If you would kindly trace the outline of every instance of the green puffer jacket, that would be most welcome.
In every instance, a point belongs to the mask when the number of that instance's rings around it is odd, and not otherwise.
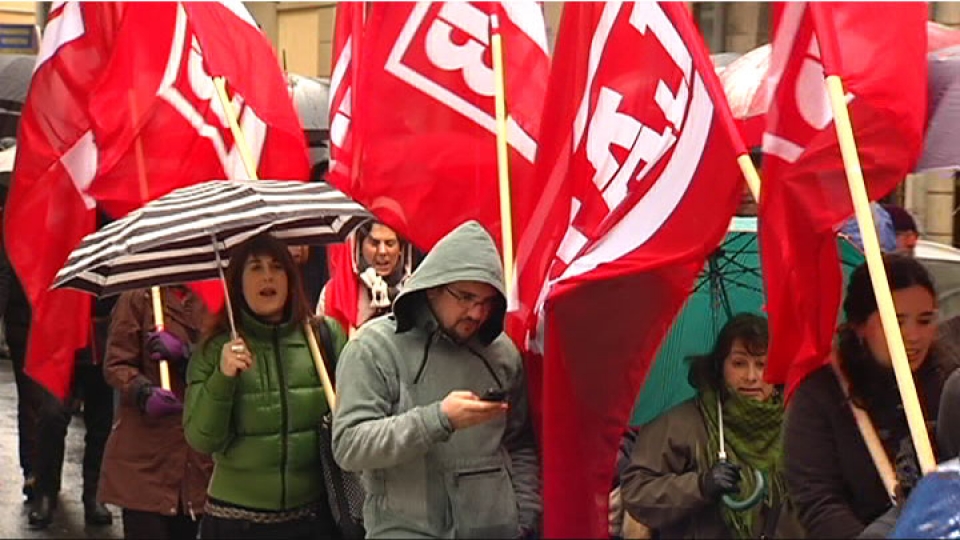
[[[324,498],[318,442],[318,426],[321,418],[329,409],[301,326],[292,323],[268,325],[243,312],[237,329],[254,356],[253,366],[235,378],[226,377],[220,370],[220,353],[230,335],[217,335],[195,351],[188,366],[184,427],[187,442],[197,451],[213,454],[215,465],[208,492],[211,497],[247,508],[276,511],[303,506]]]

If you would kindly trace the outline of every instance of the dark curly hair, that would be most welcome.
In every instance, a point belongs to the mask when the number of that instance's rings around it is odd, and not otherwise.
[[[750,354],[759,356],[766,354],[769,340],[767,318],[753,313],[739,313],[729,320],[721,329],[718,335],[713,349],[708,354],[687,358],[690,363],[689,383],[696,388],[709,387],[725,396],[726,392],[723,377],[723,365],[735,342],[739,339]]]
[[[877,393],[877,383],[890,377],[890,369],[881,366],[856,331],[878,308],[867,265],[863,263],[851,273],[843,306],[846,321],[838,330],[838,358],[840,366],[849,381],[851,398],[860,407],[870,407],[872,401],[885,398]],[[933,281],[925,267],[912,257],[895,254],[885,254],[883,260],[891,292],[919,286],[928,291],[936,302],[937,296]]]

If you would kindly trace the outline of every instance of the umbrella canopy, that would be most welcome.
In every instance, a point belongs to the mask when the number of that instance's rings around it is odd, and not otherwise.
[[[329,96],[329,82],[323,79],[307,77],[294,74],[288,74],[288,83],[292,97],[302,123],[304,132],[308,142],[311,164],[315,164],[329,160],[329,135],[328,122]]]
[[[632,425],[644,424],[676,405],[693,397],[696,391],[687,383],[688,368],[687,357],[709,353],[721,328],[732,316],[742,312],[763,314],[765,301],[758,249],[756,218],[737,217],[733,220],[723,243],[710,257],[695,284],[691,294],[663,342],[642,389],[631,420]],[[845,287],[847,277],[864,259],[858,249],[842,238],[838,238]]]
[[[722,85],[729,102],[733,116],[737,120],[745,143],[750,147],[760,146],[765,124],[765,115],[769,107],[773,89],[768,87],[766,80],[772,49],[769,43],[748,52],[731,63],[719,74]],[[928,52],[938,51],[947,47],[960,45],[960,31],[929,21],[927,24]],[[931,86],[932,88],[933,67],[931,63]]]
[[[36,57],[32,55],[0,54],[0,137],[16,137],[21,111],[33,73]]]
[[[928,124],[925,136],[923,152],[915,170],[920,171],[943,168],[960,168],[960,153],[956,146],[957,137],[960,136],[960,64],[960,44],[928,54]]]
[[[211,181],[175,190],[85,237],[70,255],[54,281],[53,288],[72,288],[100,296],[115,294],[132,289],[218,278],[232,247],[262,232],[269,231],[278,238],[292,244],[321,244],[344,241],[357,225],[371,216],[364,208],[327,184],[261,180],[257,181]]]

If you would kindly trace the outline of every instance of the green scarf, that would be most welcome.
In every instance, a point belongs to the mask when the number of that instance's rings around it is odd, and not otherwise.
[[[756,487],[755,470],[759,470],[766,477],[768,488],[765,502],[745,511],[734,511],[721,503],[721,512],[724,520],[736,538],[751,538],[754,534],[754,529],[762,508],[784,503],[786,496],[785,482],[782,476],[782,443],[781,430],[783,422],[784,408],[782,398],[778,394],[763,402],[739,395],[736,391],[728,388],[728,395],[723,404],[725,444],[727,459],[741,467],[741,497],[752,493]],[[708,441],[705,455],[700,455],[698,461],[706,471],[718,460],[719,451],[717,394],[714,390],[701,388],[697,404],[706,422]]]

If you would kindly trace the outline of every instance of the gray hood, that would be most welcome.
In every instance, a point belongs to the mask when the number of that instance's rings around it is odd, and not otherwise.
[[[404,332],[415,326],[418,312],[427,307],[425,290],[460,281],[475,281],[489,284],[497,290],[501,300],[497,302],[487,321],[480,328],[476,337],[486,345],[491,343],[503,331],[506,303],[501,257],[492,238],[478,222],[470,221],[462,224],[448,234],[437,243],[406,283],[394,303],[393,310],[397,323],[397,333]]]

